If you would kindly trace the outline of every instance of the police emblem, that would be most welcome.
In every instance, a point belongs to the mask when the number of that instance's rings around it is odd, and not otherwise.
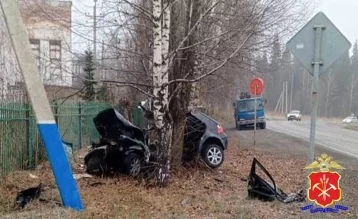
[[[303,169],[319,169],[319,171],[311,172],[308,177],[310,185],[307,194],[307,198],[311,201],[324,208],[330,205],[335,204],[333,203],[341,200],[342,192],[339,182],[342,176],[336,171],[331,171],[331,169],[346,169],[340,165],[336,162],[331,159],[333,158],[325,154],[323,154],[319,157],[311,164]]]

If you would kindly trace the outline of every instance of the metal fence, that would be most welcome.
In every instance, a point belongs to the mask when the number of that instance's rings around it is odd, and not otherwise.
[[[38,131],[34,114],[31,106],[27,103],[20,102],[4,103],[0,103],[0,176],[8,174],[9,172],[21,169],[28,169],[33,167],[40,162],[47,158],[42,141]],[[99,135],[93,123],[93,118],[102,110],[111,106],[106,103],[67,103],[61,104],[54,102],[51,104],[53,112],[61,134],[62,140],[73,144],[74,150],[82,148],[84,146],[90,145],[92,141],[99,141]],[[136,126],[143,127],[143,118],[139,109],[135,107],[133,109],[133,115],[130,119]]]

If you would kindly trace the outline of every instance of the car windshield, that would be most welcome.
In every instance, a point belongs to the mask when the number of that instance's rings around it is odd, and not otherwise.
[[[251,99],[247,100],[240,100],[238,103],[238,109],[240,112],[249,111],[254,111],[255,106],[255,102],[254,99]],[[262,99],[257,99],[257,110],[259,110],[263,109],[263,103]]]
[[[301,111],[294,110],[289,113],[291,114],[299,114],[300,112]]]

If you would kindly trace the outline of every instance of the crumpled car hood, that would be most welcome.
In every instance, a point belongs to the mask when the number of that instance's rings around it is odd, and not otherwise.
[[[144,142],[144,135],[142,130],[134,125],[122,116],[116,109],[112,108],[107,109],[102,111],[97,114],[93,121],[97,130],[102,137],[103,138],[118,140],[122,134],[123,135]]]

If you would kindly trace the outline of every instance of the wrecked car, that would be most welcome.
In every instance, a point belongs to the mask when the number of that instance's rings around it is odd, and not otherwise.
[[[124,118],[115,108],[110,108],[100,112],[93,120],[94,123],[97,130],[101,136],[99,143],[93,143],[90,152],[85,157],[86,172],[90,174],[106,174],[113,172],[121,171],[134,176],[139,174],[143,161],[148,159],[150,153],[149,148],[147,145],[148,139],[146,130],[143,130],[137,127]]]
[[[228,138],[223,128],[220,123],[203,113],[188,113],[186,119],[184,140],[183,149],[183,160],[187,162],[192,160],[199,155],[208,166],[212,168],[217,168],[221,166],[224,161],[224,150],[226,150],[228,146]]]
[[[282,190],[278,188],[272,176],[256,158],[254,158],[252,164],[250,174],[248,180],[248,196],[252,198],[257,198],[263,201],[273,201],[276,199],[284,203],[301,202],[305,201],[305,197],[302,189],[297,193],[286,194]],[[256,170],[258,166],[268,178],[272,182],[267,182],[263,177],[259,176]]]
[[[150,144],[148,136],[149,129],[141,129],[137,127],[124,118],[115,108],[109,108],[99,113],[93,120],[96,128],[101,136],[99,143],[93,143],[90,151],[85,157],[86,172],[90,174],[106,174],[119,171],[136,177],[144,167],[149,167],[151,163],[156,161],[157,157],[157,153],[155,144]],[[218,168],[224,161],[224,151],[227,147],[228,143],[227,137],[221,125],[216,121],[202,113],[193,114],[189,113],[186,120],[184,142],[183,161],[184,158],[193,160],[198,154],[210,168]]]

